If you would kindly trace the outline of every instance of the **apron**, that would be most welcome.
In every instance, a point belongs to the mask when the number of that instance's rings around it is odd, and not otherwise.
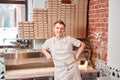
[[[68,43],[64,40],[59,41],[58,39],[58,41],[54,41],[54,45],[53,45],[51,54],[52,54],[53,59],[55,67],[54,78],[54,80],[81,80],[81,77],[80,72],[78,68],[77,63],[75,61],[74,57],[72,53],[72,45]]]

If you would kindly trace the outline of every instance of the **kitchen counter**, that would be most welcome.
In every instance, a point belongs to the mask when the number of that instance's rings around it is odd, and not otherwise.
[[[10,70],[11,69],[18,69],[16,68],[21,69],[35,68],[49,67],[54,67],[54,65],[52,61],[45,60],[47,59],[44,57],[39,58],[41,57],[37,58],[30,58],[16,59],[6,59],[5,62],[6,68]],[[86,71],[93,70],[93,69],[92,65],[89,64],[88,66],[88,61],[84,62],[86,63],[80,65],[80,64],[81,63],[77,62],[79,65],[78,66],[80,70],[85,72]]]
[[[14,79],[21,79],[24,78],[22,79],[28,78],[41,77],[49,77],[47,76],[52,77],[53,77],[54,71],[54,67],[47,67],[45,68],[37,68],[25,69],[11,70],[7,70],[5,75],[6,79],[11,79],[9,80]]]
[[[6,79],[18,79],[23,78],[23,79],[27,78],[40,77],[53,77],[54,73],[54,66],[52,62],[51,61],[47,61],[46,58],[28,58],[24,59],[10,59],[6,60],[6,73],[5,75]],[[85,73],[89,73],[87,74],[97,72],[97,70],[95,70],[91,67],[93,66],[88,66],[87,68],[85,63],[84,65],[78,65],[79,69],[80,70],[82,75],[83,75],[84,77]],[[82,67],[85,66],[85,68]]]
[[[23,79],[27,78],[40,77],[49,77],[47,76],[52,77],[53,77],[54,73],[54,67],[47,67],[43,68],[38,68],[24,69],[11,70],[7,70],[6,72],[6,76],[5,74],[6,79],[16,79],[25,78]],[[93,72],[97,72],[96,71],[92,69],[91,71],[89,67],[86,71],[82,70],[80,70],[81,72],[81,74],[89,73]],[[24,72],[24,73],[23,74],[23,72]]]
[[[14,79],[23,79],[27,78],[42,77],[50,77],[50,78],[54,76],[54,67],[47,67],[43,68],[35,68],[31,69],[33,68],[29,69],[24,69],[14,70],[10,70],[6,71],[6,76],[5,74],[6,79],[11,79],[9,80]],[[83,80],[88,80],[88,79],[92,80],[96,80],[96,76],[97,78],[96,73],[99,71],[95,70],[91,70],[89,69],[85,71],[82,70],[82,72],[80,69]]]
[[[41,54],[39,50],[13,50],[9,49],[9,51],[8,49],[5,55],[5,60],[6,70],[5,75],[6,79],[18,79],[23,78],[23,79],[27,78],[42,77],[53,77],[54,71],[54,65],[52,61],[47,61],[45,57],[42,55]],[[84,77],[86,74],[87,72],[89,76],[90,77],[94,77],[93,75],[91,76],[91,73],[97,73],[98,71],[93,69],[92,65],[89,64],[88,66],[88,61],[86,64],[78,65],[80,71],[82,76]],[[95,76],[96,78],[96,75]]]
[[[5,60],[6,68],[6,73],[5,75],[6,79],[15,79],[26,78],[41,77],[53,76],[54,72],[54,67],[53,62],[45,60],[47,59],[43,57],[44,58],[25,58],[21,59],[23,58],[19,59],[7,59]]]
[[[37,63],[44,63],[53,62],[51,61],[47,61],[45,57],[41,58],[40,57],[38,58],[30,58],[16,59],[6,59],[5,61],[6,65],[20,65],[24,64]]]

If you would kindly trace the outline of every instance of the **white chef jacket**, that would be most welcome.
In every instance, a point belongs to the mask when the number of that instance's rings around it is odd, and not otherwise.
[[[54,78],[56,78],[53,80],[81,80],[80,72],[75,61],[73,54],[73,46],[79,47],[80,45],[80,40],[74,38],[70,36],[63,36],[60,38],[59,39],[54,36],[46,40],[44,44],[42,45],[42,49],[46,49],[50,51],[52,56],[53,61],[55,66]]]

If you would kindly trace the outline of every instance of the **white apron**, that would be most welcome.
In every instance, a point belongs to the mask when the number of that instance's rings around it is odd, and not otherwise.
[[[74,58],[72,52],[71,53],[72,49],[71,51],[72,47],[71,49],[72,46],[64,40],[60,41],[59,40],[57,41],[53,41],[54,45],[52,45],[52,50],[51,51],[53,52],[51,52],[53,59],[55,67],[54,78],[54,80],[81,80],[81,77],[80,72],[77,66],[77,63],[76,63]]]

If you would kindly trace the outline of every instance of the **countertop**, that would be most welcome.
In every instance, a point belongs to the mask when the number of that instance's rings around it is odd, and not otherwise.
[[[51,61],[47,61],[46,58],[28,58],[24,59],[9,59],[5,61],[7,70],[6,71],[6,79],[12,79],[25,78],[38,77],[53,76],[54,72],[54,66],[52,62]],[[85,63],[84,65],[78,65],[79,69],[81,72],[81,73],[92,72],[97,71],[93,69],[92,66],[88,66],[84,68],[83,67],[83,66],[87,66],[86,65]],[[82,68],[80,67],[82,66]]]
[[[52,77],[54,74],[54,67],[46,67],[44,68],[37,68],[25,69],[11,70],[6,71],[6,75],[5,73],[6,77],[6,79],[13,79],[26,78],[39,77],[48,77],[46,76]],[[81,70],[80,69],[81,73],[86,73],[89,72],[87,73],[92,72],[96,71],[92,69],[91,71],[90,69],[92,68],[87,67],[89,68],[86,70]],[[23,74],[23,72],[24,72],[24,73]]]

